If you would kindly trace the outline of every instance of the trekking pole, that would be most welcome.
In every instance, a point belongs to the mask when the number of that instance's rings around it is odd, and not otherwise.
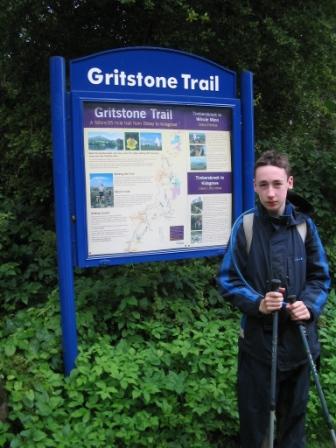
[[[270,400],[270,411],[269,434],[269,448],[273,448],[274,444],[275,413],[276,407],[276,387],[277,365],[277,357],[278,335],[278,320],[279,316],[277,311],[273,313],[272,336],[272,346],[271,369],[271,377]],[[278,291],[281,283],[279,279],[272,279],[271,284],[271,291]]]
[[[316,366],[313,358],[311,352],[309,345],[307,336],[306,327],[301,320],[297,322],[301,336],[302,340],[308,359],[311,369],[321,404],[323,413],[333,442],[333,446],[336,447],[336,435],[335,431],[325,398],[320,382]],[[297,299],[295,295],[291,295],[287,297],[288,303],[294,303]]]

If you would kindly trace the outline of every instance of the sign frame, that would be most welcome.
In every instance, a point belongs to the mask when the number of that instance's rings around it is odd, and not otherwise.
[[[200,107],[222,107],[231,109],[232,216],[233,220],[243,211],[254,206],[253,177],[254,155],[253,77],[251,72],[245,71],[241,74],[240,87],[240,99],[236,93],[236,74],[213,62],[195,55],[172,49],[151,47],[129,47],[98,53],[70,61],[70,85],[67,78],[67,64],[63,57],[55,56],[50,59],[51,110],[56,235],[61,311],[62,339],[65,375],[69,375],[74,367],[78,352],[77,341],[74,272],[74,266],[86,267],[141,262],[218,255],[224,251],[224,247],[208,248],[189,251],[158,251],[154,253],[126,256],[123,260],[111,258],[89,259],[86,252],[87,241],[83,243],[83,186],[79,184],[83,174],[83,161],[78,164],[78,155],[74,156],[74,151],[82,146],[83,117],[79,112],[85,102],[104,101],[116,103],[195,106]],[[97,86],[97,82],[91,86],[86,75],[89,64],[94,64],[96,73],[103,74],[109,67],[111,60],[117,60],[119,65],[106,75],[105,80],[113,81],[115,85]],[[170,92],[161,87],[154,91],[149,88],[154,81],[163,66],[172,70],[171,79],[165,84],[171,87]],[[137,73],[130,77],[126,74],[133,69],[134,55],[138,57],[138,66],[143,67],[150,75],[142,76],[139,69]],[[221,91],[215,88],[221,75],[226,79]],[[179,68],[184,70],[181,83],[177,75]],[[194,69],[198,77],[194,78],[187,72]],[[138,84],[147,82],[147,86],[134,86],[135,80]],[[78,213],[82,215],[78,221]],[[193,83],[192,79],[198,79]]]
[[[223,246],[190,248],[166,250],[160,250],[136,253],[88,257],[88,247],[84,182],[85,172],[83,154],[77,151],[73,162],[74,170],[74,209],[72,214],[75,218],[74,247],[74,258],[76,266],[83,267],[89,267],[158,261],[221,255],[225,249]],[[232,203],[232,217],[237,217],[242,211],[243,194],[240,174],[242,162],[241,147],[241,130],[240,126],[241,114],[241,108],[238,100],[234,99],[220,104],[216,101],[208,102],[191,101],[187,104],[183,102],[183,106],[193,106],[209,108],[218,108],[229,109],[231,113],[231,148],[232,164],[236,169],[232,177],[232,195],[235,199]],[[86,95],[74,93],[71,97],[72,110],[76,111],[73,115],[73,148],[84,148],[83,133],[75,131],[82,129],[83,117],[83,103],[107,102],[116,105],[121,105],[126,102],[118,98],[117,102],[114,98],[106,99],[105,95]],[[168,102],[159,102],[155,98],[151,101],[146,98],[146,103],[141,97],[131,103],[135,105],[177,106],[182,104],[172,99]]]

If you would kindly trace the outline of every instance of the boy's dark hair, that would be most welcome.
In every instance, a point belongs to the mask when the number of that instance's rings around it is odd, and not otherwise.
[[[279,168],[283,168],[286,172],[288,178],[291,174],[291,168],[288,157],[286,154],[280,153],[274,150],[268,150],[263,153],[257,160],[255,164],[255,168],[254,173],[258,167],[265,166],[269,165],[278,167]]]

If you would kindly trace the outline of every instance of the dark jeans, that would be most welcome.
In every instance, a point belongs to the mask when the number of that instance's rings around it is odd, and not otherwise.
[[[238,363],[238,401],[240,420],[241,448],[261,448],[266,439],[269,428],[270,410],[270,384],[271,368],[246,354],[240,351]],[[276,436],[275,447],[280,448],[305,448],[305,417],[308,398],[310,373],[309,364],[307,363],[289,371],[277,371]]]

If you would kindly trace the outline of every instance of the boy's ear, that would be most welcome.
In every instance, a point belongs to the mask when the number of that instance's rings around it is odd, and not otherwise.
[[[293,189],[294,185],[294,180],[293,176],[289,176],[288,179],[288,187],[289,189]]]

